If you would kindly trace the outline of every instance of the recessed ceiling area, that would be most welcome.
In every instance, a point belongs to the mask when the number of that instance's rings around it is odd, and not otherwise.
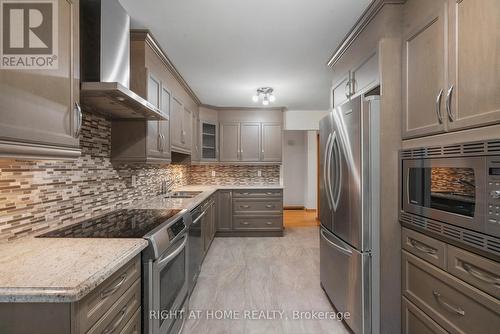
[[[133,28],[145,28],[150,30],[181,74],[203,103],[223,107],[231,106],[244,107],[262,107],[261,103],[253,103],[252,98],[257,88],[265,86],[274,88],[276,100],[271,107],[286,107],[291,110],[326,110],[329,106],[329,92],[332,74],[326,63],[329,57],[370,2],[370,0],[255,0],[251,1],[221,0],[120,0],[131,16]]]

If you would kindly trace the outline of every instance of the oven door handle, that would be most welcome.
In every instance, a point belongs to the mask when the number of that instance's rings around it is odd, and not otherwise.
[[[162,269],[175,257],[183,250],[187,242],[187,235],[183,236],[184,240],[179,247],[172,252],[167,255],[163,256],[160,258],[158,260],[157,264],[160,270]]]

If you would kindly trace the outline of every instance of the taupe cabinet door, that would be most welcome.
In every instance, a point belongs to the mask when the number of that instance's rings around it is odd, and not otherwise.
[[[190,109],[184,108],[182,127],[182,147],[187,150],[191,151],[192,147],[192,123],[193,113]]]
[[[404,6],[405,34],[403,50],[403,137],[407,138],[444,132],[445,128],[445,121],[446,113],[444,103],[446,92],[445,72],[446,24],[445,0],[410,0]]]
[[[351,90],[350,79],[350,72],[347,72],[340,80],[333,85],[331,95],[331,108],[335,107],[343,103],[349,99],[352,94]]]
[[[261,124],[259,123],[241,123],[240,156],[240,161],[260,161]]]
[[[147,155],[152,157],[156,157],[158,158],[162,156],[161,146],[162,142],[161,137],[159,131],[159,121],[147,121]],[[155,107],[160,108],[161,106],[161,82],[153,74],[149,73],[147,80],[147,100],[155,106]]]
[[[170,135],[170,119],[163,121],[158,121],[158,132],[159,134],[158,139],[160,144],[160,148],[163,157],[169,159],[171,158]],[[171,93],[166,87],[162,87],[161,94],[161,106],[160,110],[161,110],[163,114],[170,117],[171,99]]]
[[[217,220],[216,225],[217,231],[228,231],[232,230],[232,190],[219,190],[217,194],[218,198],[217,199]]]
[[[262,152],[261,161],[272,162],[278,162],[282,160],[282,131],[280,123],[262,123]]]
[[[220,126],[220,161],[238,161],[240,156],[240,123],[222,123]]]
[[[453,87],[450,99],[450,116],[449,129],[458,129],[500,122],[500,0],[464,0],[460,1],[450,0],[449,5],[449,88]]]
[[[39,157],[74,158],[80,155],[78,133],[81,126],[81,114],[76,105],[79,95],[79,86],[78,79],[75,75],[78,71],[79,42],[78,37],[78,15],[79,1],[60,0],[54,3],[58,6],[58,25],[57,29],[58,45],[58,69],[50,69],[28,70],[22,69],[8,70],[0,69],[0,156],[25,157],[34,158]]]
[[[171,119],[171,147],[183,147],[182,138],[182,124],[184,115],[183,114],[183,109],[184,109],[182,104],[176,97],[172,98]]]

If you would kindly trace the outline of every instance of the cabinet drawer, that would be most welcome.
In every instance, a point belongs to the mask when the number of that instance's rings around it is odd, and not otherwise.
[[[500,299],[500,263],[492,261],[456,247],[448,245],[447,258],[447,271],[453,275],[474,286],[490,294],[495,297]]]
[[[278,189],[245,189],[241,190],[233,190],[233,197],[245,197],[249,198],[262,197],[281,197],[282,195],[282,190]]]
[[[77,312],[78,321],[83,332],[85,332],[101,318],[127,289],[131,286],[133,282],[140,278],[141,271],[140,264],[140,256],[138,256],[131,261],[102,283],[77,304],[78,314]]]
[[[434,321],[422,311],[404,297],[402,297],[402,330],[403,334],[446,334],[447,332],[442,328]]]
[[[126,291],[118,300],[92,328],[86,334],[116,333],[119,333],[133,316],[141,304],[141,280],[137,279],[128,291]]]
[[[272,212],[280,214],[282,211],[282,204],[281,200],[265,200],[243,199],[234,199],[233,202],[233,212],[263,212],[267,213]]]
[[[282,230],[282,216],[268,217],[240,217],[236,216],[233,220],[233,228],[236,230]]]
[[[403,295],[407,298],[449,332],[454,333],[488,333],[493,328],[500,328],[500,301],[486,294],[407,252],[402,250],[403,270]]]
[[[139,308],[132,317],[119,334],[141,334],[141,308]]]
[[[446,269],[446,260],[445,256],[446,250],[446,245],[442,242],[422,234],[409,229],[403,228],[402,235],[402,247],[409,252],[439,267],[444,270]]]

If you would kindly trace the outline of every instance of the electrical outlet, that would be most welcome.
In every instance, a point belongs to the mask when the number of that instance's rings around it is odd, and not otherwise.
[[[261,170],[258,170],[257,172],[257,176],[260,177],[262,176],[262,174]]]
[[[180,172],[179,175],[180,178],[183,178],[183,172]]]
[[[137,184],[137,179],[136,175],[132,175],[131,178],[131,186],[135,188]]]
[[[211,172],[211,176],[214,177],[216,176],[216,173],[213,169]]]

